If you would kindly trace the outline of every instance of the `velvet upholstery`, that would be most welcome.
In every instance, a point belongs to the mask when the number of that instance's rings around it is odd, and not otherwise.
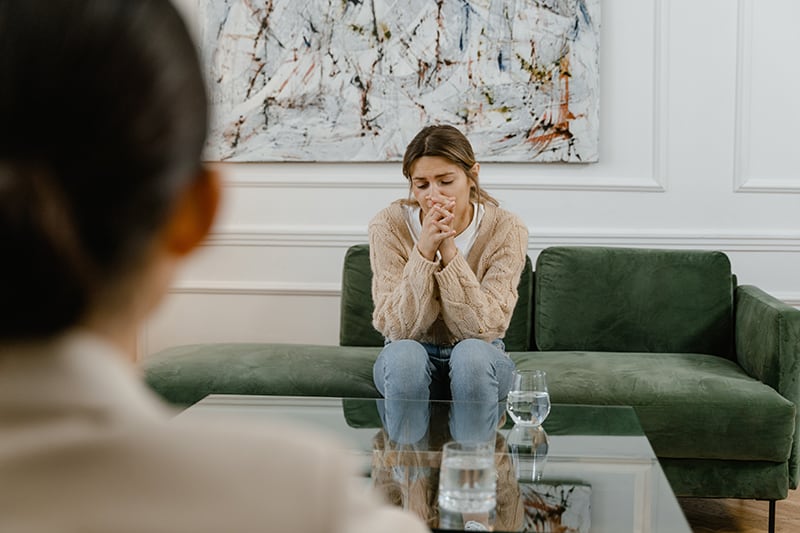
[[[169,348],[144,362],[146,382],[171,404],[187,406],[195,403],[209,394],[261,394],[295,396],[380,397],[372,379],[372,366],[380,349],[367,347],[344,347],[292,344],[258,343],[220,343],[216,344],[188,345]]]
[[[342,278],[342,294],[340,308],[340,334],[339,345],[344,346],[383,346],[385,338],[372,326],[372,314],[374,307],[371,291],[372,277],[369,254],[369,245],[356,245],[349,248],[345,254]]]
[[[520,281],[520,296],[505,343],[518,368],[546,369],[552,398],[555,403],[631,405],[676,494],[701,497],[782,498],[798,484],[798,407],[800,400],[800,312],[752,286],[738,286],[726,256],[718,252],[606,248],[552,247],[541,252],[535,274],[528,263]],[[356,245],[347,252],[343,277],[339,346],[270,344],[210,344],[170,348],[146,358],[143,364],[147,382],[171,403],[189,405],[212,393],[337,396],[374,398],[379,396],[372,382],[372,366],[384,341],[372,327],[371,273],[367,245]],[[567,424],[578,427],[582,420],[570,420]]]
[[[773,388],[796,405],[800,405],[800,361],[797,354],[800,349],[800,313],[795,309],[787,305],[756,287],[750,286],[741,286],[736,289],[736,353],[737,361],[746,372]],[[792,489],[798,487],[798,439],[794,438],[789,462],[789,478]],[[795,426],[800,429],[800,412],[795,411]]]
[[[788,489],[787,463],[748,461],[738,461],[659,458],[660,464],[676,496],[719,498],[774,499],[783,499],[787,497]]]
[[[541,369],[547,371],[550,394],[552,402],[600,405],[627,405],[635,408],[642,427],[658,457],[781,461],[787,461],[794,433],[795,405],[763,383],[749,376],[735,363],[717,356],[698,354],[671,354],[600,352],[535,352],[523,354],[511,354],[519,369]]]
[[[539,350],[565,350],[688,353],[705,353],[730,357],[733,329],[733,302],[730,265],[727,256],[719,252],[588,247],[551,247],[541,252],[537,260],[536,273],[535,335]]]

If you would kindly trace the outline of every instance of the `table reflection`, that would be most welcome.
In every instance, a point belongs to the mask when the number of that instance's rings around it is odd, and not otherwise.
[[[516,477],[519,481],[530,482],[541,481],[549,449],[549,440],[546,432],[542,426],[514,425],[507,435],[508,450],[511,455]]]
[[[377,400],[377,408],[383,427],[373,436],[372,477],[375,485],[391,502],[415,513],[426,521],[430,527],[444,527],[452,522],[442,523],[437,503],[437,494],[442,447],[449,441],[470,442],[494,442],[497,479],[497,506],[491,516],[463,516],[463,522],[472,521],[501,531],[518,531],[522,529],[525,512],[515,468],[508,450],[506,439],[498,430],[505,422],[505,407],[497,403],[484,404],[476,402],[429,402],[397,400]]]

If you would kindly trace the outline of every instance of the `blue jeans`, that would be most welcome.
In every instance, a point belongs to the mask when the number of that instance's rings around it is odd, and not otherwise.
[[[388,404],[393,400],[422,400],[418,405],[421,410],[428,400],[452,400],[458,403],[469,404],[475,408],[453,409],[450,419],[450,430],[456,440],[473,440],[469,435],[495,429],[499,418],[498,403],[506,398],[511,385],[514,362],[505,354],[503,341],[498,339],[490,343],[476,339],[466,339],[451,347],[443,347],[411,340],[401,340],[387,343],[379,355],[373,368],[373,376],[376,387],[383,397],[387,399],[387,411],[394,411]],[[427,424],[427,413],[414,414],[406,412],[422,432]],[[385,421],[390,434],[407,432],[392,427],[401,420],[392,421],[392,417]],[[412,442],[418,435],[407,435]],[[410,419],[404,416],[406,423]]]

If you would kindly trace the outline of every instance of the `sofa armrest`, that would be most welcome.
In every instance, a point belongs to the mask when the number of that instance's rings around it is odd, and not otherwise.
[[[798,453],[800,446],[800,354],[800,311],[784,303],[756,287],[745,285],[737,287],[735,294],[735,350],[738,363],[748,374],[773,388],[784,397],[794,403],[796,412],[795,425],[795,435],[789,460],[789,477],[792,488],[796,488],[798,484],[799,469]]]

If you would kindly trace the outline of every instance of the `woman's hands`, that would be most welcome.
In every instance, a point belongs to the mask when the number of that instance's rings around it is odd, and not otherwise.
[[[454,197],[449,197],[434,193],[425,197],[426,206],[422,206],[423,217],[422,222],[422,231],[417,246],[421,254],[430,261],[434,261],[437,250],[441,255],[443,265],[447,265],[455,256],[457,249],[454,239],[456,232],[454,225],[455,218],[454,211],[456,203]]]

